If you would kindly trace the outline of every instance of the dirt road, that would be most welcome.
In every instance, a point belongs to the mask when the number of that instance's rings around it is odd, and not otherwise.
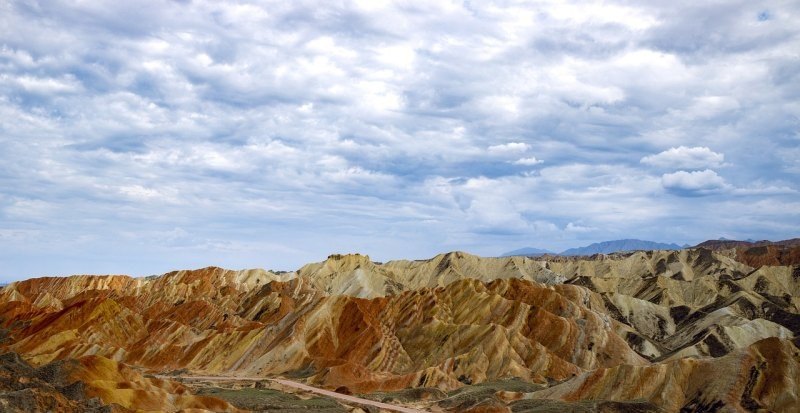
[[[159,376],[160,378],[169,379],[198,380],[211,381],[231,381],[235,380],[258,381],[270,381],[286,386],[340,400],[344,402],[350,403],[358,405],[370,406],[385,410],[403,413],[422,413],[426,411],[417,409],[394,405],[343,394],[337,393],[336,392],[318,388],[301,383],[285,379],[275,378],[253,377],[223,376]]]

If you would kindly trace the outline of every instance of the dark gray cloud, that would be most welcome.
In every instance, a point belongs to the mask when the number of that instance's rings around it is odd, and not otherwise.
[[[320,2],[154,2],[144,6],[104,2],[9,2],[0,5],[0,243],[4,279],[81,272],[124,272],[144,274],[203,265],[291,268],[334,252],[361,251],[379,259],[424,257],[457,248],[488,255],[527,245],[558,249],[611,238],[634,237],[682,243],[722,236],[733,238],[788,238],[800,231],[798,63],[800,8],[795,2],[654,3],[628,2]]]

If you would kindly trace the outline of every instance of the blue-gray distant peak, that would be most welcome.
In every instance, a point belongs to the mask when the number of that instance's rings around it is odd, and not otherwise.
[[[616,252],[640,250],[678,250],[682,247],[671,242],[670,244],[636,239],[624,239],[622,240],[607,241],[598,243],[594,243],[584,247],[574,248],[568,249],[560,253],[560,255],[578,255],[607,254]]]
[[[549,250],[531,247],[527,247],[515,250],[504,253],[501,256],[505,257],[510,256],[538,256],[546,254],[555,254],[555,252]]]

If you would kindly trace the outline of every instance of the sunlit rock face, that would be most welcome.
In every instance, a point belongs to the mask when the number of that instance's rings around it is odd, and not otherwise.
[[[86,276],[35,279],[13,283],[0,290],[0,321],[4,330],[3,350],[16,352],[35,367],[60,360],[74,360],[124,371],[129,364],[155,373],[185,368],[193,373],[256,376],[288,375],[327,388],[345,387],[356,393],[434,386],[444,391],[510,377],[544,386],[540,392],[499,395],[491,405],[500,409],[527,400],[629,402],[641,399],[670,411],[688,406],[723,406],[733,412],[755,405],[781,412],[797,403],[797,348],[792,341],[800,332],[800,268],[796,266],[751,266],[740,256],[701,249],[674,251],[645,251],[580,258],[483,258],[456,251],[426,260],[377,263],[362,255],[333,255],[323,262],[309,264],[294,272],[278,274],[262,270],[233,271],[216,268],[172,272],[158,277]],[[116,398],[118,393],[97,391],[102,400]]]

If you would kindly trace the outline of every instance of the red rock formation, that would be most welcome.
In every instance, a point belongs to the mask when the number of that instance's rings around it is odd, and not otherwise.
[[[791,246],[768,245],[764,246],[760,246],[736,249],[736,259],[741,262],[751,267],[772,266],[800,265],[800,246]]]
[[[771,241],[767,240],[755,241],[749,241],[727,240],[723,239],[719,240],[708,240],[697,245],[693,248],[704,248],[717,251],[717,250],[721,250],[737,248],[748,248],[753,247],[774,245],[777,246],[800,246],[800,238],[795,238],[779,241]]]

